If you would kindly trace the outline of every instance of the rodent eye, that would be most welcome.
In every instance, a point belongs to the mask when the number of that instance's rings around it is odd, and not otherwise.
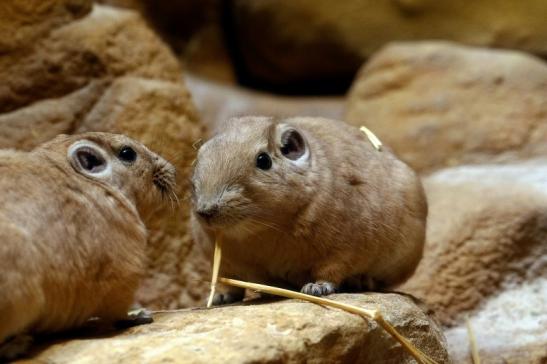
[[[256,165],[259,169],[266,170],[270,169],[272,166],[272,161],[270,157],[267,153],[261,153],[257,156],[256,161]]]
[[[137,155],[134,149],[128,146],[123,146],[120,150],[118,154],[118,158],[123,161],[126,162],[131,162],[131,163],[135,161],[137,157]]]

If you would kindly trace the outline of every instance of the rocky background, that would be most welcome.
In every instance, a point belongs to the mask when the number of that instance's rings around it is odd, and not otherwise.
[[[449,2],[426,0],[351,0],[336,2],[325,0],[262,1],[240,0],[102,0],[3,0],[0,4],[0,148],[30,149],[60,133],[75,133],[92,130],[124,133],[145,143],[177,165],[180,205],[153,211],[144,218],[149,229],[149,270],[137,297],[138,303],[156,310],[201,307],[208,290],[209,262],[195,247],[187,231],[188,210],[187,184],[196,144],[227,117],[246,114],[327,116],[370,128],[405,161],[422,175],[430,207],[425,256],[414,276],[397,290],[420,300],[401,294],[337,295],[336,299],[364,306],[381,307],[390,321],[417,345],[439,362],[471,363],[465,321],[467,317],[474,329],[483,363],[547,363],[547,63],[547,2],[540,0],[484,0]],[[236,306],[206,311],[196,308],[156,314],[156,323],[112,334],[44,344],[28,362],[72,363],[77,362],[297,362],[400,363],[413,361],[373,323],[348,314],[296,301],[278,301],[265,304]]]

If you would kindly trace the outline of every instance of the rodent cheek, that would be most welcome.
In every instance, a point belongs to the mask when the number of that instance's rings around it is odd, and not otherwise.
[[[201,193],[200,183],[199,182],[196,178],[192,178],[190,182],[190,191],[192,199],[192,201],[195,203],[193,204],[197,203],[199,197]]]
[[[151,193],[150,189],[143,185],[142,181],[138,180],[135,180],[125,185],[124,190],[125,188],[125,194],[128,198],[137,203],[148,199]]]
[[[221,198],[219,201],[219,206],[224,206],[229,209],[239,209],[243,208],[251,203],[251,200],[245,196],[243,189],[237,188],[235,189],[227,190],[223,193]]]

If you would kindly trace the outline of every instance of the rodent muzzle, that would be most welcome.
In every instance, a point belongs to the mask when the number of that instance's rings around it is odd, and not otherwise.
[[[169,196],[175,193],[176,181],[176,174],[175,169],[171,164],[166,163],[156,168],[153,174],[153,182],[163,196]]]
[[[195,211],[197,215],[207,223],[211,223],[215,218],[219,216],[220,210],[219,206],[217,204],[214,204],[210,205],[204,205],[198,206]]]

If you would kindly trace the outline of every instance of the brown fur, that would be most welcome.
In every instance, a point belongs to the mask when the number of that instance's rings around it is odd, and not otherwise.
[[[145,258],[146,230],[139,216],[139,211],[158,203],[160,195],[158,183],[171,187],[174,182],[174,167],[139,143],[124,136],[104,133],[88,133],[74,136],[62,135],[30,152],[0,151],[0,309],[0,343],[9,336],[25,332],[50,332],[76,327],[91,317],[98,316],[112,321],[125,318],[144,268]],[[102,149],[112,170],[105,177],[97,178],[83,174],[71,164],[70,147],[82,141]],[[137,152],[135,163],[123,163],[116,154],[124,146],[129,146]]]
[[[365,277],[384,286],[392,286],[405,280],[413,273],[422,255],[427,212],[427,204],[420,180],[412,170],[387,150],[376,151],[361,131],[344,123],[327,119],[298,117],[279,121],[264,117],[247,117],[230,120],[219,133],[200,148],[193,178],[195,210],[212,200],[219,202],[219,215],[207,223],[194,212],[192,220],[192,229],[196,240],[208,247],[213,247],[215,232],[224,234],[222,275],[257,282],[285,285],[299,288],[310,282],[332,282],[337,289],[341,284]],[[308,164],[298,166],[280,153],[280,133],[287,128],[295,128],[306,140],[310,154]],[[257,153],[267,150],[273,161],[273,168],[265,171],[258,169],[255,164]]]

